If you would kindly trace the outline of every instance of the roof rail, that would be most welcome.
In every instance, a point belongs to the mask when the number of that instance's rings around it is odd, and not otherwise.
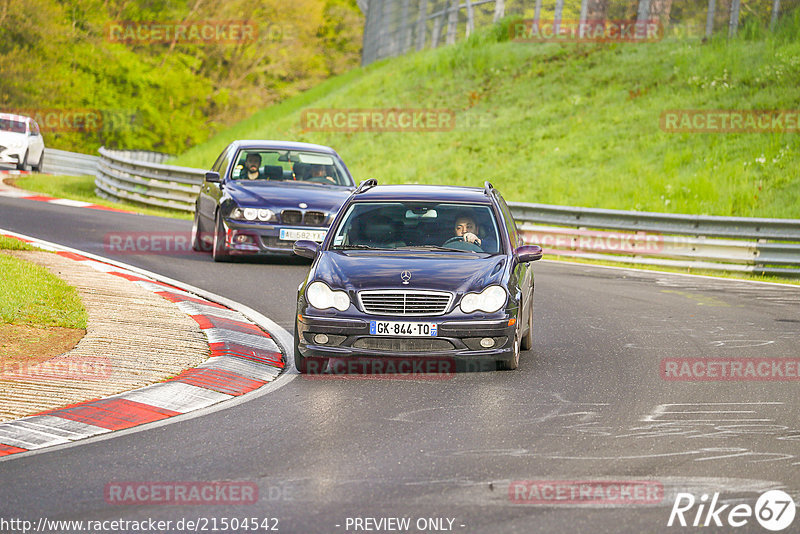
[[[355,191],[354,194],[362,193],[375,186],[378,185],[377,179],[373,178],[372,179],[368,179],[361,182],[358,187]]]
[[[485,181],[484,186],[484,194],[490,197],[493,190],[494,192],[494,188],[491,182],[487,181]]]

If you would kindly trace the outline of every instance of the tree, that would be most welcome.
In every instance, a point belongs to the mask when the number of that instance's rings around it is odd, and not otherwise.
[[[111,0],[0,0],[0,105],[4,110],[15,109],[95,110],[103,116],[101,128],[42,130],[49,147],[93,152],[101,143],[111,147],[158,150],[177,153],[209,137],[218,128],[250,115],[257,110],[357,65],[359,60],[363,17],[354,0],[230,0],[221,4],[206,0],[142,2]],[[175,22],[215,23],[250,21],[258,30],[255,38],[191,42],[179,39],[120,42],[109,34],[111,25],[119,27],[122,21],[175,27]]]

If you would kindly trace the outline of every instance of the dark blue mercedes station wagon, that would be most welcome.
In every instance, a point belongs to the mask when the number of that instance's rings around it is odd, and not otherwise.
[[[329,359],[372,358],[449,358],[460,361],[497,364],[500,369],[516,369],[521,351],[531,348],[534,279],[528,262],[542,258],[540,246],[524,246],[512,215],[500,193],[488,181],[483,188],[412,185],[378,185],[375,180],[367,180],[344,202],[322,244],[307,240],[296,241],[294,253],[313,259],[308,276],[299,288],[295,324],[295,365],[300,373],[323,372]]]

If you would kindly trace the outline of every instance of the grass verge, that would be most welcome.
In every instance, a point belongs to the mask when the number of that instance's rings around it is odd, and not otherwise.
[[[704,44],[699,37],[672,37],[653,43],[564,44],[508,42],[508,22],[482,29],[458,44],[410,54],[356,69],[278,105],[269,107],[178,157],[175,164],[206,168],[232,139],[285,139],[318,143],[336,147],[358,180],[375,177],[385,183],[423,183],[479,186],[490,179],[509,200],[614,209],[729,216],[800,218],[800,136],[790,131],[757,133],[672,133],[661,128],[661,114],[669,110],[796,110],[800,97],[800,19],[800,15],[782,18],[775,32],[742,35],[731,40],[721,35]],[[448,131],[367,132],[308,131],[301,122],[303,110],[397,109],[448,109],[455,114],[455,127]]]
[[[87,315],[76,289],[54,275],[45,268],[35,264],[0,252],[0,271],[3,275],[0,279],[0,322],[9,324],[86,329]]]
[[[11,237],[0,235],[0,250],[21,250],[25,251],[36,250],[40,250],[18,239]]]

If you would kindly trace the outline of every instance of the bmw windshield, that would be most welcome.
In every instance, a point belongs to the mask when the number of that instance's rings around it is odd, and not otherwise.
[[[328,154],[290,150],[244,149],[237,154],[236,165],[232,168],[230,179],[235,180],[248,181],[255,180],[257,184],[267,181],[296,181],[326,185],[351,186],[352,181],[339,160]]]

